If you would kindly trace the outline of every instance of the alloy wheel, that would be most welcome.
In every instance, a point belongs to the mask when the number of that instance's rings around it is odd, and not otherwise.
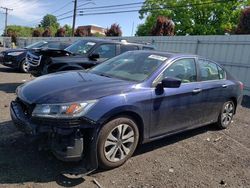
[[[223,125],[226,126],[230,124],[232,120],[234,112],[234,104],[232,102],[228,102],[224,107],[224,108],[221,115],[221,120]]]
[[[104,147],[104,153],[107,160],[111,162],[116,162],[120,161],[126,157],[130,152],[133,147],[135,140],[135,135],[134,131],[131,126],[130,126],[126,124],[121,124],[117,126],[116,126],[109,134],[105,142]]]
[[[29,65],[26,61],[22,63],[22,68],[23,72],[27,73],[29,69]]]

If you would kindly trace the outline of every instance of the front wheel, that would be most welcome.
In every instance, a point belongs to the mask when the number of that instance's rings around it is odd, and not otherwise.
[[[226,101],[228,102],[224,103],[220,114],[218,120],[218,122],[217,123],[220,128],[225,129],[229,127],[232,122],[233,117],[235,113],[235,106],[233,101]]]
[[[115,119],[114,119],[103,126],[103,127],[100,132],[98,140],[97,151],[99,166],[103,169],[111,169],[119,166],[126,162],[132,155],[134,152],[138,143],[139,137],[139,133],[138,128],[136,124],[132,119],[125,117],[120,117]]]
[[[19,68],[21,72],[27,73],[29,70],[29,65],[26,61],[25,59],[23,60],[22,61],[20,64]]]

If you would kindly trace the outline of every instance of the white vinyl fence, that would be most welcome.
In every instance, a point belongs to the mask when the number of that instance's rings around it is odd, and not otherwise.
[[[129,42],[133,42],[148,43],[152,44],[157,50],[175,52],[182,52],[196,54],[203,56],[218,62],[223,65],[238,79],[244,83],[245,87],[245,94],[250,96],[250,35],[232,35],[228,36],[177,36],[169,37],[165,36],[161,37],[124,37],[108,38],[111,39],[115,39],[119,40],[123,39]],[[83,38],[73,38],[69,37],[61,38],[56,38],[18,38],[18,46],[22,47],[37,41],[42,40],[53,40],[68,41],[73,42],[80,39],[85,39]],[[10,38],[1,38],[3,43],[10,46]]]

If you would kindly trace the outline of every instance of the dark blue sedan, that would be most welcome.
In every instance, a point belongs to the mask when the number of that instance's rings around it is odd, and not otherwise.
[[[215,123],[221,128],[227,128],[230,124],[238,106],[241,102],[242,98],[243,84],[237,80],[220,65],[205,58],[194,55],[177,54],[164,52],[144,51],[131,51],[111,59],[87,71],[72,71],[52,74],[38,78],[17,88],[17,99],[11,103],[11,114],[13,121],[20,129],[29,134],[36,135],[46,135],[54,155],[63,161],[75,161],[81,160],[88,170],[99,167],[108,169],[120,166],[133,154],[138,144],[155,140],[173,134],[203,126],[208,124]]]

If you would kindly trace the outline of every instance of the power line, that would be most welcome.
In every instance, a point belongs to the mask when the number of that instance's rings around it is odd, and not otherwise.
[[[60,17],[73,12],[75,10],[72,10],[65,12],[59,15],[56,15],[56,17]],[[81,4],[82,5],[77,6],[77,8],[83,7],[84,6],[88,4],[94,4],[94,2],[89,1],[89,2]]]
[[[135,3],[123,4],[114,5],[110,5],[104,6],[94,7],[84,8],[85,10],[98,9],[108,8],[119,7],[127,6],[132,5],[140,5],[144,3],[145,2],[139,2]],[[80,8],[80,7],[81,6],[77,7]]]
[[[172,6],[166,6],[159,8],[151,8],[137,9],[129,10],[115,11],[101,12],[87,13],[83,13],[79,14],[79,16],[83,16],[98,15],[112,14],[127,13],[131,12],[146,11],[162,10],[167,9],[180,8],[194,6],[198,6],[210,4],[227,3],[230,1],[235,1],[233,0],[219,0],[217,1],[212,1],[200,3],[196,3],[184,5]],[[69,16],[65,17],[58,19],[58,21],[63,20],[69,18],[73,17],[72,16]]]
[[[7,33],[7,29],[8,15],[8,11],[12,11],[14,10],[6,7],[0,7],[5,10],[5,29],[4,34],[6,37]]]
[[[73,2],[71,1],[67,3],[60,8],[59,8],[56,10],[50,13],[51,14],[53,14],[63,9],[67,6]],[[31,23],[31,24],[28,25],[31,25],[32,23],[37,21],[42,21],[40,20],[44,17],[41,17],[41,18],[33,20],[34,21],[27,22],[30,23]]]
[[[67,6],[73,2],[71,1],[65,4],[65,5],[51,13],[52,14],[53,14],[63,9]]]

